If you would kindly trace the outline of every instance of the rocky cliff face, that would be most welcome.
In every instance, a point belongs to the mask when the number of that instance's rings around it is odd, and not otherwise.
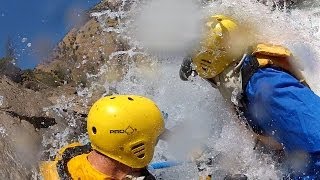
[[[58,45],[53,53],[49,63],[37,66],[37,69],[47,72],[51,72],[60,78],[73,85],[80,85],[78,84],[86,85],[87,81],[87,77],[86,74],[96,74],[99,67],[107,62],[111,61],[110,56],[114,51],[124,51],[128,50],[128,46],[123,42],[117,38],[118,34],[116,31],[119,25],[121,15],[125,10],[123,5],[124,1],[103,1],[95,7],[91,12],[100,11],[103,15],[103,19],[97,19],[101,16],[90,15],[92,16],[86,24],[78,29],[72,29]],[[115,61],[121,62],[123,59],[118,58]],[[104,26],[103,27],[99,21],[103,21]]]
[[[91,102],[108,92],[102,85],[106,80],[111,81],[121,78],[126,71],[126,65],[128,61],[141,61],[144,57],[129,45],[126,39],[119,36],[122,29],[121,25],[126,17],[125,12],[129,11],[134,1],[112,0],[104,0],[91,10],[91,15],[86,23],[82,26],[69,32],[57,46],[48,62],[39,66],[33,70],[27,70],[18,75],[22,78],[17,83],[12,81],[12,77],[7,73],[0,77],[0,136],[1,140],[0,145],[1,152],[0,157],[0,179],[32,179],[37,178],[38,163],[40,159],[52,158],[58,148],[71,141],[76,137],[80,137],[84,131],[85,118]],[[100,71],[100,68],[107,64],[107,71]]]
[[[47,128],[56,124],[55,118],[43,112],[43,107],[50,106],[52,103],[42,94],[29,89],[25,89],[20,85],[12,81],[5,77],[1,77],[0,82],[0,120],[1,118],[0,126],[0,147],[1,151],[0,158],[1,163],[0,174],[1,179],[22,179],[29,178],[33,175],[32,171],[37,169],[36,163],[37,155],[39,151],[41,143],[41,137],[38,130],[42,128]]]
[[[1,120],[0,125],[0,148],[2,153],[0,155],[1,166],[0,171],[0,179],[32,179],[37,178],[38,163],[40,158],[49,159],[54,153],[52,149],[56,150],[65,143],[76,135],[81,135],[84,131],[86,114],[91,102],[100,97],[103,93],[107,93],[104,87],[91,85],[100,81],[104,83],[106,79],[111,81],[120,78],[125,71],[124,64],[130,60],[137,60],[142,58],[138,55],[131,55],[135,53],[130,47],[125,39],[119,37],[121,23],[125,17],[125,12],[130,9],[132,2],[119,0],[104,0],[90,11],[91,15],[83,26],[71,30],[56,47],[47,63],[40,65],[33,70],[21,71],[13,66],[9,68],[6,66],[5,70],[1,70],[0,85],[0,116]],[[106,64],[113,65],[103,74],[98,74],[101,67]],[[64,136],[60,136],[61,133],[65,133],[66,129],[73,137]],[[12,75],[13,72],[18,75],[19,79]],[[129,57],[127,51],[133,52]],[[89,92],[88,88],[94,89]],[[60,142],[58,138],[63,138]],[[93,93],[89,95],[85,93]]]
[[[8,77],[15,82],[21,82],[21,77],[22,71],[11,62],[10,60],[3,58],[4,59],[0,59],[0,75]]]

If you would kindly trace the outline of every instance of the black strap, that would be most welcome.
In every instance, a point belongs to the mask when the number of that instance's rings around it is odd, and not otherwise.
[[[140,175],[145,177],[144,180],[156,180],[156,178],[145,168],[144,168],[141,173],[142,174]]]
[[[236,111],[240,119],[245,119],[246,125],[246,126],[250,126],[253,131],[257,134],[263,134],[263,130],[260,127],[253,123],[253,121],[249,119],[250,118],[246,116],[245,113],[248,113],[248,103],[247,98],[245,93],[246,87],[249,81],[256,71],[257,72],[261,67],[256,57],[252,55],[246,55],[248,56],[244,58],[249,58],[249,59],[246,65],[245,65],[241,68],[242,84],[242,91],[243,89],[242,97],[240,100],[240,102],[241,106],[236,106]],[[267,65],[268,67],[270,66],[268,65]]]
[[[72,180],[71,175],[68,169],[67,164],[73,157],[83,154],[89,153],[91,150],[91,145],[89,144],[88,144],[81,146],[77,146],[68,148],[64,151],[62,155],[62,159],[57,162],[57,169],[60,179],[65,180]]]
[[[245,90],[248,83],[251,78],[256,71],[261,68],[258,61],[256,57],[251,55],[249,55],[245,58],[249,58],[248,64],[247,64],[241,68],[242,83],[242,87],[244,91]]]

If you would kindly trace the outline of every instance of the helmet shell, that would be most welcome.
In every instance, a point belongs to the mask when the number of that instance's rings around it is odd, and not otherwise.
[[[161,111],[153,101],[145,97],[133,95],[116,95],[114,96],[110,96],[104,97],[95,102],[90,110],[88,115],[87,126],[88,135],[92,145],[92,148],[103,154],[128,166],[134,168],[141,168],[147,166],[151,160],[152,160],[155,146],[160,135],[164,130],[164,122]]]
[[[244,51],[245,46],[244,43],[240,37],[241,35],[238,26],[235,21],[228,17],[221,15],[217,15],[210,17],[206,25],[205,34],[200,46],[199,50],[195,53],[192,59],[196,67],[196,70],[199,75],[204,78],[213,78],[219,74],[225,69],[233,62],[237,60],[241,56]]]

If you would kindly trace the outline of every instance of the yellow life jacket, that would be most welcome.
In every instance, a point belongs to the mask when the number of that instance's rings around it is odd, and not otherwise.
[[[99,180],[110,180],[114,179],[100,172],[94,168],[92,166],[87,159],[88,155],[89,154],[83,154],[73,158],[69,161],[67,166],[69,171],[72,178],[78,180],[78,179],[85,180],[90,180],[94,179]]]
[[[292,75],[302,83],[308,87],[309,87],[304,77],[298,67],[295,66],[295,63],[297,64],[297,62],[294,62],[296,60],[293,56],[290,50],[282,46],[278,45],[269,44],[261,43],[262,44],[257,44],[255,48],[253,49],[252,56],[256,57],[252,59],[247,66],[245,66],[242,71],[242,81],[243,89],[244,91],[248,82],[252,76],[258,69],[266,67],[270,67],[279,68],[291,74]]]
[[[55,180],[60,179],[60,177],[58,173],[57,166],[58,161],[60,161],[64,152],[67,148],[70,148],[82,145],[79,143],[73,143],[66,146],[59,150],[54,160],[55,161],[46,161],[40,162],[40,166],[39,167],[40,173],[44,179],[45,180]]]
[[[89,144],[85,145],[81,145],[80,143],[73,143],[61,149],[57,154],[54,161],[46,161],[40,163],[40,172],[44,179],[45,180],[57,180],[61,179],[66,180],[72,179],[81,180],[93,180],[91,179],[100,180],[113,180],[115,179],[100,172],[94,168],[92,166],[87,159],[88,154],[91,150],[91,146]],[[129,180],[138,179],[148,179],[152,180],[155,179],[148,171],[147,169],[142,169],[141,173],[142,177],[135,177],[128,174],[125,178]]]
[[[44,179],[47,180],[71,179],[79,179],[83,180],[96,179],[106,180],[113,179],[94,169],[88,161],[87,158],[88,154],[91,150],[90,145],[82,145],[79,143],[73,143],[63,148],[58,152],[54,161],[46,161],[40,163],[40,172]]]
[[[70,175],[70,177],[66,178],[62,175],[60,175],[58,170],[57,169],[57,161],[47,162],[44,163],[41,169],[41,173],[45,180],[56,180],[63,179],[90,180],[94,179],[99,180],[114,180],[114,179],[98,171],[91,166],[87,159],[88,154],[83,154],[73,157],[67,164],[67,170]]]

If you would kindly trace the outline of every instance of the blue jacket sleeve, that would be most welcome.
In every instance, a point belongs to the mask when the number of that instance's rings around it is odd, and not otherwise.
[[[282,143],[287,151],[301,150],[312,153],[320,151],[320,99],[313,91],[306,87],[291,75],[285,72],[271,68],[264,68],[258,70],[250,79],[245,90],[248,103],[249,118],[266,133],[276,138],[278,142]]]

